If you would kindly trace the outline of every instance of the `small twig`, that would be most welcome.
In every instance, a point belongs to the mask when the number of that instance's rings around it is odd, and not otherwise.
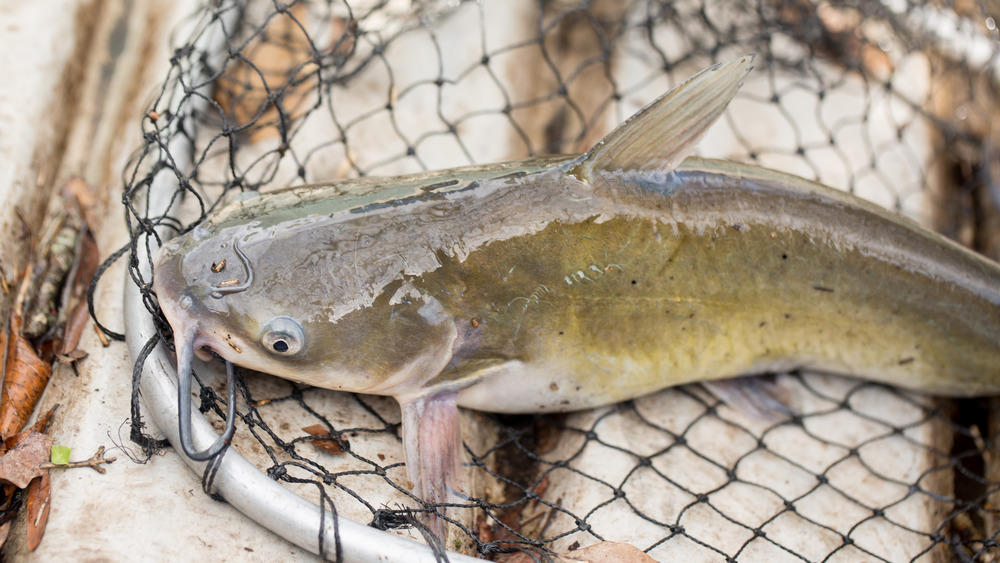
[[[99,338],[100,342],[103,347],[110,347],[110,342],[104,333],[101,329],[96,323],[92,323],[92,325]]]
[[[96,452],[90,459],[83,461],[71,462],[64,464],[54,464],[50,462],[42,463],[39,467],[42,469],[63,469],[81,467],[90,467],[102,474],[106,473],[106,469],[100,464],[116,462],[116,457],[104,458],[105,447],[101,445]]]

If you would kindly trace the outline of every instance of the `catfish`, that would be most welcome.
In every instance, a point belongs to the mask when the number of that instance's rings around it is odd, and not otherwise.
[[[745,164],[689,157],[702,135],[724,111],[754,63],[751,55],[705,69],[638,112],[585,154],[551,156],[393,177],[356,179],[284,189],[232,201],[191,231],[164,244],[154,262],[154,287],[160,307],[173,328],[178,360],[182,446],[188,455],[210,455],[219,450],[196,452],[184,427],[190,411],[191,354],[210,350],[228,362],[321,388],[393,396],[400,404],[407,471],[416,497],[432,505],[461,499],[459,407],[502,413],[564,412],[619,402],[681,384],[793,369],[821,370],[944,395],[967,396],[1000,392],[1000,266],[908,220],[854,196],[794,176]]]

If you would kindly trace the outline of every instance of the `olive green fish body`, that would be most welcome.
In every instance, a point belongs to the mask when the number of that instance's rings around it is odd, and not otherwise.
[[[843,194],[795,178],[746,166],[690,159],[660,191],[628,186],[629,178],[608,177],[606,206],[577,222],[555,222],[536,234],[494,243],[460,262],[452,259],[415,286],[440,300],[455,319],[465,344],[453,357],[501,356],[513,360],[509,368],[485,377],[459,395],[460,404],[484,410],[567,410],[619,401],[681,383],[793,368],[815,368],[943,394],[968,395],[1000,392],[1000,267],[914,225]],[[463,287],[463,297],[452,298],[448,287]]]

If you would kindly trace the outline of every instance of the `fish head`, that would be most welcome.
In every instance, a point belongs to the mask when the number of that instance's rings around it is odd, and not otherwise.
[[[454,322],[431,297],[391,301],[399,289],[390,285],[364,303],[357,303],[358,286],[351,283],[336,283],[351,257],[333,251],[318,257],[315,243],[294,236],[274,237],[246,225],[236,229],[214,229],[209,223],[163,245],[154,260],[154,287],[160,307],[173,329],[178,359],[178,373],[185,373],[193,353],[207,360],[209,351],[236,365],[303,383],[331,389],[399,396],[417,388],[447,365],[456,335]],[[303,274],[291,266],[312,260],[310,271],[326,272],[330,275]]]

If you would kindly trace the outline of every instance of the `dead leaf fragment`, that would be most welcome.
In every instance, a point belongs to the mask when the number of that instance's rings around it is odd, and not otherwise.
[[[0,481],[8,482],[21,489],[26,488],[33,479],[42,475],[47,471],[39,467],[50,458],[51,438],[38,432],[32,432],[12,449],[6,452],[0,459]]]
[[[321,439],[311,440],[312,445],[332,455],[342,455],[345,451],[340,442],[331,436],[328,429],[324,425],[317,424],[302,428],[302,430],[313,436],[319,437]],[[346,438],[341,437],[340,441],[347,442]]]
[[[31,345],[21,334],[21,317],[12,313],[7,333],[4,336],[6,355],[6,364],[3,371],[3,383],[0,392],[0,438],[6,439],[20,431],[28,419],[43,391],[51,375],[51,365],[41,360]]]
[[[40,433],[45,434],[55,412],[60,405],[56,404],[47,412],[39,415],[33,425],[10,437],[3,440],[0,454],[14,448],[33,433]]]
[[[40,543],[46,527],[49,514],[51,493],[49,471],[45,470],[40,477],[31,481],[28,490],[26,506],[27,514],[27,546],[30,551],[34,551]]]
[[[63,340],[60,353],[65,354],[74,349],[78,346],[80,339],[90,319],[87,301],[84,300],[79,303],[67,319],[67,323],[63,335]]]

